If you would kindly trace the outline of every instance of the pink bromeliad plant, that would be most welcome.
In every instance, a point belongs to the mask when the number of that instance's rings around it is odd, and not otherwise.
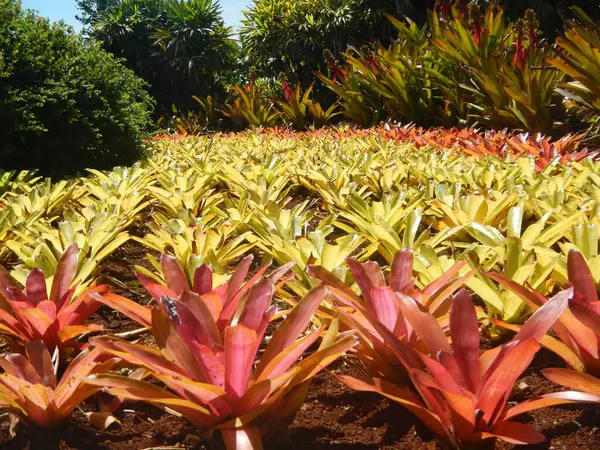
[[[407,378],[405,367],[393,356],[393,352],[382,334],[381,327],[403,339],[403,345],[412,348],[422,347],[423,343],[418,334],[408,321],[395,295],[407,295],[416,300],[422,308],[427,309],[444,330],[448,330],[449,322],[448,313],[453,294],[473,275],[473,270],[460,276],[460,271],[466,266],[466,262],[457,263],[441,276],[422,289],[418,289],[413,274],[414,253],[409,249],[398,251],[395,255],[390,268],[390,284],[386,284],[383,271],[377,262],[368,261],[361,263],[350,257],[346,261],[363,296],[358,295],[338,278],[319,265],[309,267],[310,275],[328,285],[330,294],[334,298],[342,325],[349,329],[357,329],[365,338],[360,340],[355,354],[372,373],[379,373],[387,379],[394,379],[399,382]]]
[[[160,260],[164,284],[146,275],[140,273],[136,274],[138,279],[158,305],[164,297],[176,299],[187,291],[202,299],[202,303],[194,302],[185,305],[193,310],[197,308],[207,308],[216,319],[217,325],[221,331],[233,318],[242,299],[257,282],[263,278],[270,264],[264,265],[246,281],[253,258],[252,254],[243,258],[227,282],[216,287],[213,286],[212,268],[206,264],[202,264],[195,270],[192,281],[189,279],[175,258],[164,253]],[[95,296],[96,300],[122,313],[135,321],[148,328],[152,328],[152,320],[151,309],[116,294],[109,293],[102,296]],[[276,290],[294,275],[287,273],[292,264],[287,264],[271,272],[268,278],[274,283]],[[187,296],[178,301],[185,302],[191,297]]]
[[[87,383],[103,388],[115,396],[144,401],[180,414],[200,429],[212,435],[218,429],[228,449],[263,449],[262,438],[278,424],[290,417],[302,404],[308,380],[356,344],[354,332],[338,334],[335,322],[323,336],[323,328],[310,328],[311,319],[328,291],[324,284],[312,289],[278,325],[267,344],[264,339],[267,328],[277,311],[276,306],[271,305],[277,281],[286,275],[287,267],[276,271],[269,277],[264,276],[265,266],[244,285],[251,259],[245,258],[226,284],[213,289],[211,275],[207,266],[199,267],[191,287],[178,265],[163,255],[162,261],[167,287],[145,278],[143,283],[157,301],[158,305],[137,315],[151,328],[158,348],[132,344],[108,337],[94,337],[90,342],[107,353],[144,368],[168,387],[168,391],[150,383],[114,375],[97,375],[88,378]],[[123,299],[117,299],[118,309],[131,313],[130,305]],[[319,337],[323,337],[318,349],[313,349]]]
[[[594,278],[582,254],[575,250],[570,250],[567,259],[567,269],[568,279],[573,291],[569,309],[564,312],[553,326],[554,336],[545,336],[540,343],[558,355],[569,365],[579,371],[583,371],[596,375],[600,375],[600,303],[596,289]],[[488,272],[488,276],[516,294],[534,311],[549,301],[547,297],[536,291],[521,285],[500,274]],[[521,328],[517,325],[507,324],[499,321],[494,322],[500,326],[516,331]]]
[[[53,364],[50,353],[41,340],[29,340],[25,345],[25,354],[7,354],[0,356],[0,367],[4,370],[0,377],[0,405],[16,416],[27,425],[47,429],[59,426],[69,420],[73,411],[86,399],[102,388],[84,383],[85,377],[91,374],[104,373],[111,369],[118,360],[114,359],[99,358],[101,352],[97,349],[85,350],[75,357],[62,373],[58,373],[57,366]]]
[[[514,420],[519,414],[546,406],[572,402],[582,398],[580,393],[531,401],[510,408],[507,403],[516,380],[530,364],[540,345],[541,340],[566,308],[574,290],[564,291],[548,301],[534,313],[513,339],[506,344],[481,353],[478,313],[469,294],[461,289],[449,303],[449,313],[447,317],[431,308],[431,301],[424,300],[432,295],[439,300],[455,291],[458,282],[452,275],[435,289],[426,290],[428,297],[414,288],[409,251],[402,251],[396,255],[391,271],[391,284],[387,287],[382,272],[375,263],[364,263],[362,267],[350,259],[349,264],[365,300],[318,268],[311,269],[312,274],[332,285],[330,293],[342,318],[355,325],[361,338],[360,350],[365,352],[360,358],[365,362],[367,377],[339,376],[342,381],[355,390],[376,392],[403,405],[423,421],[439,438],[444,447],[458,449],[470,448],[490,439],[501,439],[512,443],[523,444],[541,442],[545,438],[530,426]],[[408,377],[401,377],[386,369],[391,366],[402,367]]]
[[[600,379],[596,377],[600,372],[600,302],[594,278],[583,255],[575,250],[570,250],[567,259],[567,272],[572,294],[569,300],[569,310],[565,311],[553,326],[556,337],[545,336],[541,343],[561,357],[576,370],[561,368],[550,368],[542,371],[545,377],[555,383],[576,390],[543,395],[539,398],[525,402],[524,407],[541,404],[590,403],[600,403]],[[489,274],[489,276],[519,295],[533,309],[542,308],[550,301],[535,290],[525,288],[498,274]],[[518,330],[517,326],[500,323],[503,327]]]
[[[103,330],[98,324],[89,324],[83,323],[102,305],[97,300],[108,292],[108,285],[89,287],[74,299],[74,293],[77,286],[73,284],[78,262],[78,248],[76,244],[71,244],[62,255],[55,270],[50,290],[48,293],[45,277],[41,270],[35,268],[27,275],[24,292],[4,268],[0,266],[0,295],[7,303],[11,311],[0,310],[0,333],[8,336],[17,347],[24,347],[27,342],[33,340],[42,340],[51,353],[57,348],[60,350],[71,347],[80,348],[84,344],[76,341],[82,334]]]

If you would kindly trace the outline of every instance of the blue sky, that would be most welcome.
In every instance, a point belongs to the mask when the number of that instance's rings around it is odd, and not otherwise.
[[[81,25],[76,21],[75,16],[78,12],[76,5],[75,0],[22,0],[23,7],[38,10],[41,15],[56,21],[63,19],[67,23],[74,26],[75,28],[80,29]],[[236,27],[243,16],[241,11],[246,8],[246,6],[250,4],[250,0],[219,0],[223,10],[225,22],[229,25]]]

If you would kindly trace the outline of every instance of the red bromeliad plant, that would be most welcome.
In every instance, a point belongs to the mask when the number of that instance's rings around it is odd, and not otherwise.
[[[41,270],[33,269],[27,277],[24,292],[19,288],[16,282],[4,268],[0,266],[0,298],[3,297],[12,311],[13,315],[0,308],[0,333],[7,335],[17,344],[23,345],[29,341],[37,339],[42,340],[52,353],[56,348],[81,347],[82,344],[75,341],[81,334],[103,330],[99,325],[83,323],[102,305],[96,300],[109,291],[106,285],[90,287],[74,300],[73,295],[77,285],[71,285],[77,269],[78,257],[78,246],[72,243],[62,255],[56,268],[49,295],[47,291],[46,281]]]
[[[160,260],[165,285],[150,277],[140,273],[135,274],[140,282],[159,305],[164,306],[163,298],[177,299],[181,302],[192,302],[185,306],[196,314],[198,308],[208,309],[216,322],[218,329],[222,332],[226,326],[231,323],[242,299],[258,281],[262,279],[268,268],[269,263],[262,267],[244,283],[253,260],[253,256],[249,255],[242,259],[229,280],[225,283],[217,287],[213,287],[212,268],[206,264],[201,265],[194,271],[193,280],[189,280],[184,271],[175,258],[164,253]],[[148,328],[152,328],[152,314],[151,309],[121,296],[110,293],[101,297],[95,296],[98,301],[118,311]],[[294,263],[289,263],[275,270],[268,277],[274,284],[275,291],[294,275],[287,273]],[[194,295],[181,296],[187,292]]]
[[[366,307],[349,288],[332,279],[328,279],[332,286],[331,292],[340,314],[359,330],[361,339],[361,350],[368,350],[360,357],[366,364],[367,380],[342,375],[340,379],[350,387],[359,390],[377,392],[405,406],[433,430],[448,448],[466,448],[488,439],[498,438],[515,443],[530,443],[543,441],[543,436],[528,426],[511,420],[518,414],[552,404],[569,403],[573,399],[557,398],[513,408],[505,406],[515,381],[527,367],[540,347],[539,342],[568,304],[571,291],[565,291],[547,303],[535,313],[512,341],[505,345],[480,354],[479,347],[480,336],[477,313],[470,295],[465,291],[460,291],[452,301],[449,314],[444,320],[427,310],[426,295],[413,289],[409,253],[405,250],[396,256],[391,272],[391,287],[385,286],[380,270],[375,263],[362,264],[362,269],[351,261],[350,265],[365,296]],[[447,298],[460,284],[462,280],[449,277],[432,290],[436,299]],[[405,380],[385,368],[393,365],[403,367],[413,384],[415,391],[404,386]],[[322,279],[326,277],[321,269],[313,268],[312,274]],[[446,335],[446,328],[450,329],[451,346]]]
[[[421,345],[418,334],[407,320],[394,295],[398,294],[411,296],[424,308],[428,309],[443,328],[447,329],[449,322],[448,312],[451,296],[475,271],[459,276],[459,272],[467,263],[457,263],[442,276],[421,290],[416,288],[413,276],[413,252],[409,250],[400,250],[395,256],[391,266],[390,286],[386,285],[382,270],[376,262],[369,261],[362,264],[350,257],[346,260],[357,284],[363,294],[362,299],[340,280],[322,267],[311,266],[308,273],[328,285],[331,293],[339,305],[340,319],[351,329],[357,329],[365,338],[359,344],[357,355],[373,374],[378,372],[389,379],[395,378],[399,380],[406,377],[406,371],[398,361],[394,361],[391,350],[373,322],[377,322],[400,339],[411,348]]]
[[[228,319],[197,293],[185,290],[177,297],[163,295],[160,301],[162,307],[152,309],[152,330],[159,350],[105,337],[92,338],[93,344],[130,363],[142,366],[169,388],[171,393],[149,383],[113,375],[99,375],[88,378],[88,383],[102,387],[115,396],[145,401],[180,414],[202,430],[211,431],[219,429],[228,449],[262,449],[262,437],[279,422],[288,418],[302,404],[307,381],[354,345],[356,340],[351,332],[336,337],[338,327],[332,326],[324,338],[318,351],[304,355],[322,334],[322,328],[312,329],[304,336],[300,337],[309,325],[312,317],[327,292],[327,288],[322,285],[311,290],[279,325],[262,352],[261,348],[267,327],[276,311],[276,306],[270,306],[275,288],[274,281],[261,276],[252,286]]]
[[[564,399],[554,399],[512,407],[506,405],[516,380],[529,365],[540,346],[539,341],[566,307],[570,292],[561,293],[536,312],[513,340],[504,345],[480,354],[479,345],[480,335],[476,311],[470,295],[465,291],[460,291],[453,299],[450,314],[450,327],[451,347],[441,326],[429,312],[423,310],[415,300],[402,294],[396,294],[396,298],[407,319],[426,347],[426,353],[407,349],[402,340],[392,333],[384,331],[382,336],[395,355],[408,371],[416,392],[376,376],[365,380],[346,376],[340,378],[353,389],[377,392],[405,406],[434,431],[446,447],[462,449],[481,444],[485,440],[498,438],[515,444],[529,444],[543,441],[544,437],[530,426],[511,420],[519,414],[546,406],[572,402]]]
[[[600,374],[600,305],[594,279],[584,258],[578,251],[570,250],[568,254],[567,265],[568,278],[574,293],[571,300],[569,310],[565,311],[553,327],[554,332],[557,337],[545,336],[540,343],[562,358],[565,362],[578,371],[585,371],[596,375]],[[500,274],[488,272],[488,276],[512,291],[516,294],[534,310],[547,303],[548,299],[537,291],[522,286]],[[495,323],[505,328],[517,331],[521,328],[516,325],[507,324],[496,320]]]
[[[84,380],[88,375],[108,372],[116,363],[117,359],[110,359],[98,362],[100,351],[96,349],[83,351],[72,361],[58,380],[57,377],[57,367],[52,361],[51,355],[41,340],[30,340],[25,344],[26,354],[10,354],[0,356],[0,366],[4,371],[0,376],[0,406],[7,408],[27,425],[48,428],[59,426],[70,418],[73,410],[89,397],[101,389],[100,387],[84,384]]]

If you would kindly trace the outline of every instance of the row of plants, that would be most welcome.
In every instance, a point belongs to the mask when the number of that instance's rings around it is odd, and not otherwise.
[[[10,262],[17,258],[21,261],[13,269],[13,276],[22,283],[28,271],[37,266],[50,276],[62,252],[72,243],[80,245],[82,263],[76,279],[84,286],[96,277],[100,263],[131,238],[156,251],[173,253],[190,274],[207,257],[218,275],[226,275],[229,264],[245,252],[256,247],[282,264],[297,260],[293,294],[303,294],[313,286],[302,270],[312,261],[322,261],[327,269],[337,271],[346,256],[383,258],[391,263],[395,251],[411,246],[423,263],[420,273],[428,280],[431,270],[441,270],[454,260],[470,259],[473,265],[482,264],[544,287],[549,293],[555,284],[565,280],[566,252],[574,246],[593,258],[597,253],[597,189],[598,164],[581,154],[563,158],[546,140],[537,146],[525,140],[518,149],[507,144],[478,158],[469,158],[460,147],[436,150],[364,133],[341,138],[333,132],[330,140],[301,135],[294,139],[255,135],[159,142],[153,158],[129,168],[118,168],[108,173],[91,170],[91,177],[55,183],[27,174],[13,175],[0,202],[1,259]],[[483,299],[506,318],[518,322],[527,311],[519,301],[505,302],[503,291],[485,290],[486,279],[478,288]],[[131,236],[130,227],[141,223],[140,214],[147,227],[144,236]],[[517,267],[509,262],[517,256]]]
[[[233,86],[232,94],[223,107],[215,107],[211,99],[199,100],[201,113],[179,118],[178,129],[190,132],[219,128],[219,115],[236,129],[283,125],[302,131],[311,125],[318,127],[341,115],[360,126],[368,127],[384,121],[410,122],[427,127],[436,126],[457,127],[480,126],[496,129],[506,128],[557,136],[596,123],[598,90],[600,85],[598,61],[595,55],[600,47],[600,26],[578,7],[573,7],[576,18],[567,24],[564,34],[552,45],[541,37],[536,17],[531,10],[521,19],[510,23],[503,9],[492,4],[483,10],[475,2],[470,4],[443,5],[430,12],[428,24],[420,27],[409,19],[388,18],[398,31],[398,39],[390,47],[378,41],[361,47],[350,47],[341,54],[341,64],[331,52],[325,52],[326,73],[315,72],[318,87],[324,85],[336,96],[336,103],[319,96],[320,103],[311,98],[314,83],[304,89],[300,83],[290,83],[282,73],[274,91],[254,81],[253,71],[246,86]]]
[[[568,266],[570,287],[550,299],[498,274],[488,274],[530,303],[534,312],[510,341],[479,354],[480,322],[494,322],[476,307],[470,294],[461,288],[476,270],[459,275],[466,263],[456,265],[421,289],[413,275],[413,252],[406,249],[395,254],[387,284],[378,263],[346,259],[360,294],[322,266],[310,265],[309,274],[321,282],[295,303],[291,310],[279,311],[272,298],[289,279],[290,263],[265,275],[269,265],[264,265],[248,279],[252,256],[244,257],[226,283],[214,287],[211,265],[201,264],[190,279],[173,256],[164,254],[160,261],[160,279],[136,274],[155,301],[147,307],[111,293],[107,285],[96,285],[76,294],[77,244],[72,244],[63,254],[51,279],[45,280],[42,270],[34,269],[27,275],[24,292],[3,268],[0,272],[0,292],[4,305],[0,312],[1,331],[14,352],[0,357],[0,403],[27,426],[45,429],[45,436],[68,420],[79,404],[102,390],[115,398],[95,414],[107,418],[127,399],[147,402],[187,419],[213,443],[223,442],[228,449],[262,449],[263,441],[273,443],[281,426],[301,407],[311,378],[349,351],[363,363],[367,377],[340,376],[340,380],[355,390],[376,392],[406,407],[434,432],[444,448],[470,449],[488,440],[500,439],[517,445],[544,442],[544,436],[516,418],[520,415],[544,407],[579,403],[600,404],[600,380],[593,375],[598,365],[598,323],[596,283],[581,253],[570,251]],[[506,404],[514,385],[542,346],[556,353],[575,369],[547,368],[543,373],[550,381],[575,390],[542,395],[515,405]],[[114,336],[81,337],[103,330],[85,320],[103,304],[115,308],[151,331],[157,347],[132,343]],[[265,341],[266,330],[275,319],[278,325]],[[552,326],[558,337],[546,335]],[[144,381],[151,377],[161,383]]]
[[[302,403],[310,378],[345,352],[363,361],[369,379],[341,378],[354,389],[375,391],[408,407],[448,445],[462,448],[495,436],[513,442],[538,442],[542,436],[512,418],[536,407],[575,402],[596,402],[597,330],[598,236],[600,164],[584,155],[575,159],[546,154],[548,141],[518,150],[507,144],[503,152],[470,155],[448,134],[444,148],[442,135],[425,135],[421,146],[385,137],[411,129],[384,129],[370,133],[347,130],[294,135],[294,140],[276,133],[164,140],[153,144],[152,157],[134,166],[55,183],[31,173],[3,174],[0,216],[0,257],[9,269],[0,271],[0,329],[13,353],[2,360],[5,403],[26,422],[48,427],[64,421],[81,401],[104,389],[117,398],[96,408],[107,419],[124,398],[143,400],[179,413],[203,431],[217,430],[230,448],[260,448],[260,438],[275,421],[291,416]],[[545,375],[579,393],[557,393],[510,408],[505,406],[512,387],[541,345],[556,353],[578,373],[552,368]],[[152,307],[143,306],[110,292],[120,281],[105,276],[102,264],[129,240],[147,247],[149,267],[134,267],[139,281],[155,300]],[[156,346],[132,344],[126,336],[88,337],[102,330],[87,319],[102,305],[116,309],[152,332]],[[495,347],[477,359],[480,331]],[[277,267],[266,276],[270,259]]]
[[[521,157],[534,157],[536,170],[543,169],[558,157],[561,162],[580,161],[587,157],[596,157],[597,151],[590,151],[586,143],[594,144],[585,134],[574,135],[570,134],[554,140],[541,134],[534,135],[510,132],[506,130],[498,131],[491,130],[483,131],[471,128],[449,129],[441,127],[426,129],[413,125],[387,125],[371,127],[367,129],[347,126],[325,127],[314,130],[298,132],[286,127],[277,127],[226,134],[214,134],[213,139],[223,139],[260,136],[268,138],[287,139],[318,139],[336,140],[374,136],[393,141],[408,144],[418,149],[425,148],[445,149],[473,156],[492,156],[513,161]],[[178,141],[191,138],[193,135],[184,130],[180,132],[168,134],[155,134],[153,141]]]
[[[341,63],[329,52],[317,68],[322,71],[312,84],[297,82],[290,72],[279,77],[251,70],[248,76],[221,71],[236,56],[229,29],[223,25],[218,4],[206,0],[99,2],[92,0],[79,2],[89,29],[80,37],[63,24],[53,24],[22,8],[17,0],[3,0],[0,41],[0,96],[3,136],[3,170],[40,168],[41,173],[59,178],[77,173],[85,167],[107,169],[117,164],[129,164],[145,155],[142,139],[151,126],[155,102],[148,91],[161,102],[160,111],[166,113],[175,104],[174,115],[165,115],[158,125],[162,128],[195,134],[218,129],[239,129],[281,125],[300,130],[322,126],[333,121],[350,120],[363,126],[390,120],[413,122],[420,126],[447,125],[516,129],[554,134],[580,129],[597,121],[598,67],[595,55],[600,45],[598,24],[576,8],[577,17],[552,47],[538,35],[536,18],[531,14],[513,23],[505,18],[501,9],[482,10],[473,3],[467,13],[466,2],[453,7],[443,2],[429,17],[429,25],[419,26],[409,20],[386,19],[390,27],[398,27],[398,39],[389,46],[385,42],[347,48]],[[373,6],[378,24],[383,13],[392,11]],[[224,89],[208,88],[209,96],[200,88],[216,83]],[[354,12],[367,4],[355,2],[348,7]],[[499,73],[501,77],[486,78],[486,73]],[[92,37],[102,39],[104,50]],[[152,83],[151,87],[135,74]]]

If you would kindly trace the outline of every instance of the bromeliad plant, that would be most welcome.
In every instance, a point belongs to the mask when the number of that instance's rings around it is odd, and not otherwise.
[[[147,271],[137,273],[137,278],[149,293],[157,304],[161,304],[164,298],[177,298],[187,292],[197,298],[199,306],[194,303],[188,306],[194,311],[198,308],[208,308],[221,331],[233,320],[243,299],[265,274],[270,263],[264,265],[244,283],[254,258],[251,254],[242,259],[228,281],[216,287],[213,287],[214,276],[212,266],[202,262],[193,272],[185,271],[175,257],[163,253],[160,259],[160,267],[162,274],[162,279]],[[103,296],[93,295],[96,300],[118,311],[149,329],[153,326],[151,309],[116,294],[108,293]],[[277,289],[294,276],[287,271],[295,264],[291,262],[273,271],[268,277],[271,282],[275,284]]]
[[[167,219],[157,212],[148,226],[151,232],[140,238],[133,239],[158,252],[171,251],[189,278],[193,278],[195,270],[203,263],[209,263],[214,273],[224,277],[230,264],[253,248],[253,244],[247,243],[246,239],[250,232],[238,233],[239,223],[226,222],[213,227],[205,227],[197,222],[205,219],[189,216],[182,219]],[[162,273],[161,265],[154,256],[148,254],[147,259],[158,272]],[[152,277],[157,276],[142,267],[135,266],[136,271]]]
[[[299,83],[292,88],[289,83],[289,81],[285,78],[285,74],[280,73],[280,82],[283,95],[283,99],[278,100],[277,103],[281,109],[281,113],[286,125],[289,124],[296,130],[305,130],[308,123],[308,107],[312,86],[307,87],[302,95],[301,92],[301,87]]]
[[[0,333],[8,336],[17,348],[26,346],[27,342],[40,339],[52,353],[56,348],[60,351],[66,348],[82,348],[84,344],[76,341],[81,335],[102,330],[101,326],[94,324],[83,324],[101,305],[95,298],[100,298],[108,292],[108,286],[104,285],[89,287],[74,298],[77,285],[73,283],[77,268],[79,251],[76,244],[72,244],[61,256],[51,279],[49,294],[47,288],[47,282],[42,271],[34,267],[25,280],[25,290],[21,291],[16,282],[4,268],[0,266],[0,299],[4,299],[6,308],[0,310]]]
[[[548,134],[553,134],[564,118],[564,110],[556,92],[556,87],[563,77],[562,73],[552,67],[544,67],[545,61],[550,52],[549,46],[540,40],[538,34],[538,25],[534,12],[530,11],[512,26],[508,24],[502,9],[490,4],[483,15],[478,5],[472,3],[468,14],[453,5],[448,14],[431,13],[430,20],[433,37],[432,41],[448,64],[456,70],[451,77],[440,76],[439,80],[450,89],[457,89],[456,100],[468,102],[471,117],[481,123],[500,128],[507,127]]]
[[[15,415],[27,425],[46,429],[59,426],[69,419],[73,411],[85,400],[102,388],[83,383],[87,375],[104,373],[110,370],[119,360],[112,358],[100,362],[99,357],[101,352],[97,349],[83,351],[73,360],[59,378],[57,374],[58,368],[50,353],[41,340],[31,340],[25,344],[25,354],[9,354],[0,356],[0,366],[4,371],[0,376],[0,406],[8,408],[9,412]]]
[[[235,127],[242,129],[248,126],[253,128],[274,126],[279,119],[279,113],[275,108],[272,102],[266,98],[261,89],[255,82],[255,75],[252,67],[249,76],[249,83],[243,86],[235,85],[232,90],[232,97],[231,102],[225,103],[222,113],[232,121]]]
[[[341,279],[345,279],[346,270],[343,266],[344,258],[358,251],[358,258],[371,250],[360,248],[364,241],[356,234],[343,235],[331,241],[327,237],[335,231],[332,225],[336,216],[330,215],[322,220],[313,231],[304,234],[303,230],[307,228],[308,223],[296,223],[292,220],[286,225],[282,220],[269,221],[268,217],[263,218],[263,223],[254,227],[255,235],[248,236],[249,242],[256,242],[257,247],[269,254],[279,263],[283,265],[294,264],[293,269],[297,278],[289,282],[288,286],[296,295],[303,296],[314,284],[313,280],[306,274],[306,268],[311,264],[320,264],[333,272]],[[283,214],[278,219],[283,219]]]
[[[271,302],[276,288],[273,280],[258,274],[245,295],[226,295],[227,291],[236,292],[250,260],[246,259],[241,270],[233,275],[231,283],[217,289],[227,301],[223,304],[216,292],[211,292],[206,267],[200,270],[196,292],[191,292],[179,272],[177,283],[172,277],[170,285],[178,293],[155,286],[160,292],[160,306],[151,311],[152,330],[159,350],[106,337],[92,338],[91,342],[105,351],[130,363],[142,366],[169,388],[170,392],[149,383],[115,375],[96,375],[87,378],[87,382],[116,396],[144,401],[180,414],[200,429],[209,432],[219,429],[227,449],[263,449],[262,438],[299,408],[305,395],[307,383],[312,377],[356,344],[353,332],[337,336],[337,326],[330,327],[317,351],[306,353],[322,334],[322,328],[311,329],[306,335],[300,337],[310,324],[311,318],[325,296],[327,288],[321,285],[311,290],[279,325],[266,346],[262,342],[267,328],[278,309]]]
[[[399,34],[397,41],[388,48],[378,44],[373,47],[364,46],[359,49],[350,47],[343,55],[347,63],[341,68],[331,53],[325,52],[325,57],[330,70],[331,78],[319,72],[314,73],[325,86],[338,95],[343,114],[365,127],[373,125],[387,118],[431,125],[435,122],[443,122],[446,117],[439,117],[444,108],[439,90],[432,80],[430,74],[437,66],[438,62],[430,49],[426,27],[421,28],[411,21],[406,24],[394,19],[392,23],[398,28]],[[444,110],[443,115],[448,115]]]
[[[585,403],[600,404],[600,379],[596,377],[600,372],[599,344],[600,340],[600,304],[594,278],[583,255],[575,250],[569,250],[567,266],[569,281],[573,287],[559,295],[572,291],[569,301],[569,310],[565,311],[552,328],[561,341],[549,336],[543,337],[542,344],[557,354],[576,370],[561,368],[550,368],[542,371],[545,377],[552,382],[576,390],[546,394],[518,405],[515,409],[522,412],[545,406],[574,403]],[[543,304],[540,309],[545,307],[550,301],[535,291],[511,284],[501,277],[497,277],[498,281],[512,289],[527,302],[535,306]]]
[[[560,357],[569,365],[579,371],[583,371],[596,375],[600,374],[600,312],[598,296],[594,278],[583,255],[575,250],[570,250],[568,254],[567,265],[568,280],[574,292],[570,304],[569,310],[565,311],[553,327],[555,333],[557,337],[545,336],[541,343]],[[526,288],[502,275],[488,272],[488,276],[516,294],[529,306],[535,311],[547,303],[548,299],[536,290]],[[519,332],[520,327],[497,321],[497,325]]]
[[[5,245],[10,248],[22,262],[11,271],[11,275],[23,285],[30,270],[34,268],[40,269],[47,278],[51,277],[57,269],[61,257],[73,244],[78,250],[76,272],[68,283],[77,283],[76,295],[83,293],[86,287],[92,284],[97,274],[100,264],[131,238],[126,230],[126,220],[110,212],[99,213],[83,209],[83,214],[72,210],[64,211],[63,216],[64,220],[59,222],[56,226],[48,227],[31,234],[16,233],[15,237],[5,241]]]
[[[572,7],[577,20],[570,21],[563,37],[557,37],[556,42],[559,49],[554,57],[548,59],[549,63],[570,77],[572,81],[562,83],[559,91],[568,98],[584,106],[600,111],[600,60],[597,55],[600,50],[600,24],[596,23],[579,7]]]
[[[339,114],[334,111],[338,108],[335,103],[326,109],[317,101],[309,99],[314,85],[314,84],[307,87],[302,94],[301,89],[299,82],[292,87],[283,73],[280,73],[280,81],[283,98],[276,101],[281,111],[281,116],[285,125],[291,125],[292,129],[302,131],[307,129],[312,119],[312,125],[316,128],[323,127],[334,117]]]
[[[460,291],[452,301],[448,322],[452,347],[448,341],[442,324],[414,298],[400,293],[395,294],[394,301],[422,343],[418,350],[408,347],[399,326],[394,325],[393,331],[370,313],[366,317],[368,322],[379,334],[381,341],[389,348],[388,357],[405,367],[417,393],[392,380],[382,377],[380,372],[370,372],[366,380],[344,375],[340,377],[348,386],[358,390],[376,392],[403,405],[423,421],[440,439],[447,448],[463,449],[480,444],[489,439],[499,439],[518,444],[542,442],[545,437],[529,426],[512,420],[518,414],[561,402],[553,401],[508,407],[507,400],[517,379],[529,365],[540,346],[539,341],[567,306],[571,291],[561,293],[537,311],[511,342],[480,354],[479,346],[480,336],[477,313],[470,295],[465,291]]]
[[[368,261],[362,264],[352,258],[347,258],[346,261],[355,280],[362,293],[360,297],[337,277],[322,266],[309,266],[310,275],[326,284],[329,288],[342,324],[351,329],[359,330],[363,338],[360,342],[356,354],[372,374],[378,374],[386,379],[399,381],[406,378],[406,371],[394,356],[384,335],[391,333],[402,341],[405,348],[415,348],[422,345],[421,336],[409,322],[396,299],[396,295],[408,295],[415,299],[421,307],[429,311],[445,330],[448,326],[448,311],[452,294],[457,290],[473,275],[474,270],[460,277],[459,272],[465,267],[466,262],[458,263],[449,268],[444,274],[421,289],[417,286],[418,281],[413,276],[413,266],[421,263],[415,264],[412,250],[401,250],[395,254],[390,270],[390,282],[387,286],[382,269],[376,262]],[[387,330],[382,334],[381,326]]]

